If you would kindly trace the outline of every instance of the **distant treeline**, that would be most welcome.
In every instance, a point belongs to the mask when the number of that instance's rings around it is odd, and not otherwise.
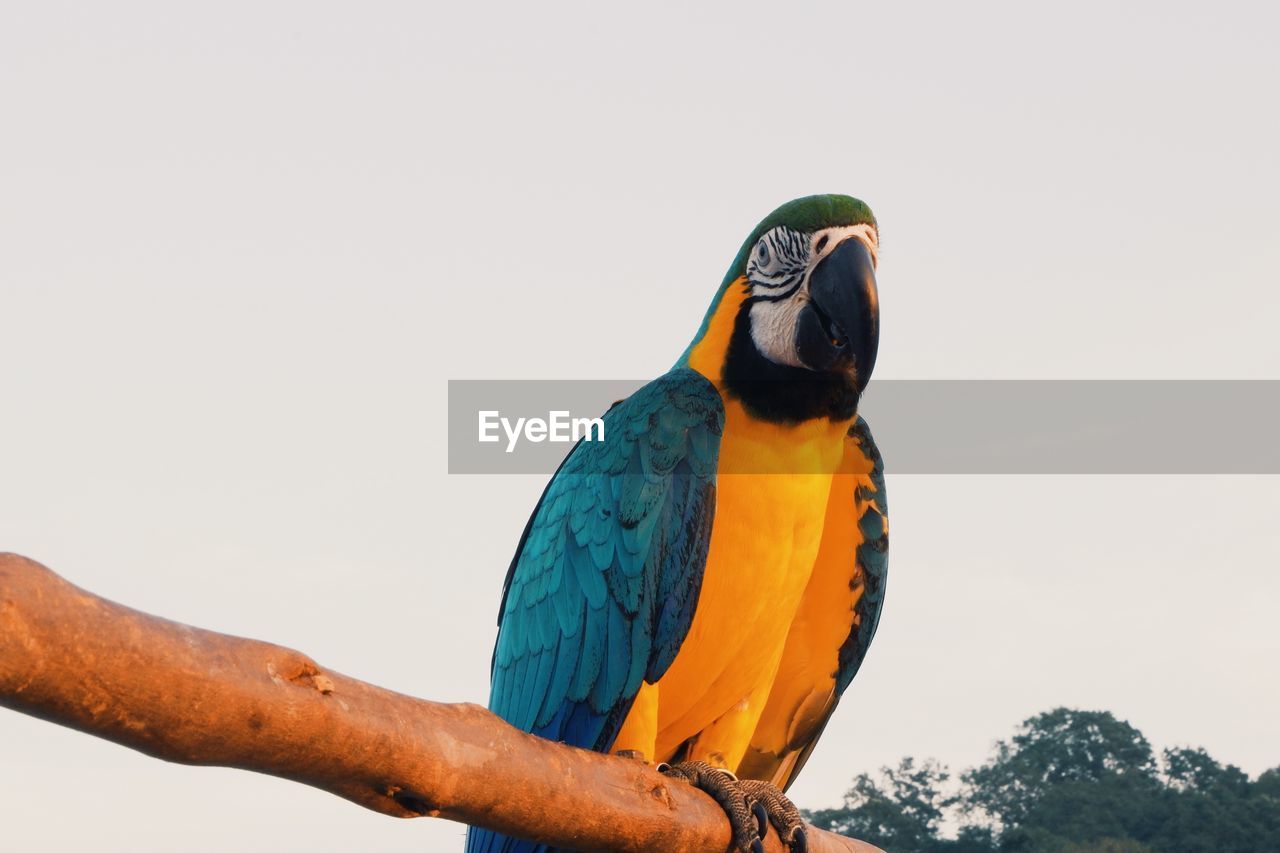
[[[896,767],[857,776],[839,808],[805,813],[815,825],[873,843],[892,853],[1205,853],[1261,853],[1280,850],[1280,766],[1251,779],[1236,766],[1220,764],[1201,748],[1167,748],[1158,759],[1143,733],[1107,712],[1059,708],[1027,719],[1008,741],[999,741],[990,760],[955,777],[937,761],[905,758]]]

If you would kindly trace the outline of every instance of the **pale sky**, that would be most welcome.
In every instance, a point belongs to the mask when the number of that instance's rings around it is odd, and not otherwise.
[[[778,202],[814,192],[845,192],[868,200],[882,222],[880,378],[1280,378],[1280,113],[1273,106],[1280,69],[1272,4],[888,4],[448,4],[6,2],[0,14],[0,548],[33,556],[88,590],[171,619],[293,646],[350,675],[428,699],[483,701],[502,574],[545,477],[448,476],[444,445],[448,378],[645,378],[665,371],[683,349],[743,237]],[[896,477],[891,474],[891,571],[881,628],[868,658],[792,795],[804,807],[834,804],[853,775],[910,754],[967,767],[1025,716],[1061,704],[1116,711],[1162,746],[1191,743],[1252,773],[1280,763],[1277,602],[1280,598],[1280,477]],[[0,814],[8,849],[27,851],[455,850],[464,830],[447,822],[389,820],[307,787],[237,771],[177,767],[10,711],[0,711]],[[1188,400],[1188,443],[1202,413]]]

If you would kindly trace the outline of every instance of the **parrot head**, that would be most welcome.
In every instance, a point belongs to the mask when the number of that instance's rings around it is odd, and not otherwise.
[[[855,415],[859,397],[869,381],[876,358],[879,334],[878,298],[875,272],[878,260],[878,229],[873,213],[862,201],[843,195],[817,195],[788,202],[764,219],[743,244],[713,303],[697,339],[685,355],[689,364],[715,380],[757,417],[781,423],[794,423],[821,417],[847,421]]]

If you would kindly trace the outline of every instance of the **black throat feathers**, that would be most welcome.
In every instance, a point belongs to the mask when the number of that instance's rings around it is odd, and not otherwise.
[[[772,362],[760,353],[751,338],[749,313],[752,300],[747,298],[739,308],[722,371],[722,378],[726,391],[741,402],[752,416],[765,421],[782,424],[793,424],[824,417],[834,420],[849,420],[856,414],[859,396],[854,376],[846,372],[818,372]]]

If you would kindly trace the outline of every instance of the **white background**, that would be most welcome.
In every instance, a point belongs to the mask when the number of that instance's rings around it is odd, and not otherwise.
[[[881,378],[1280,378],[1280,157],[1275,11],[1266,4],[862,4],[446,4],[0,2],[0,548],[25,553],[97,593],[176,620],[296,646],[339,671],[430,699],[483,701],[501,577],[544,478],[448,477],[443,412],[447,378],[642,378],[663,372],[684,348],[743,236],[778,202],[812,192],[848,192],[868,200],[883,223]],[[877,643],[793,795],[803,807],[836,803],[852,775],[909,754],[969,766],[1024,717],[1059,704],[1114,710],[1163,746],[1190,742],[1253,773],[1280,763],[1275,603],[1279,597],[1278,478],[891,477],[892,577]],[[451,850],[463,829],[445,822],[390,820],[305,787],[243,772],[173,766],[6,710],[0,713],[0,825],[12,851]],[[1186,401],[1187,453],[1212,453],[1195,442],[1196,400]]]

